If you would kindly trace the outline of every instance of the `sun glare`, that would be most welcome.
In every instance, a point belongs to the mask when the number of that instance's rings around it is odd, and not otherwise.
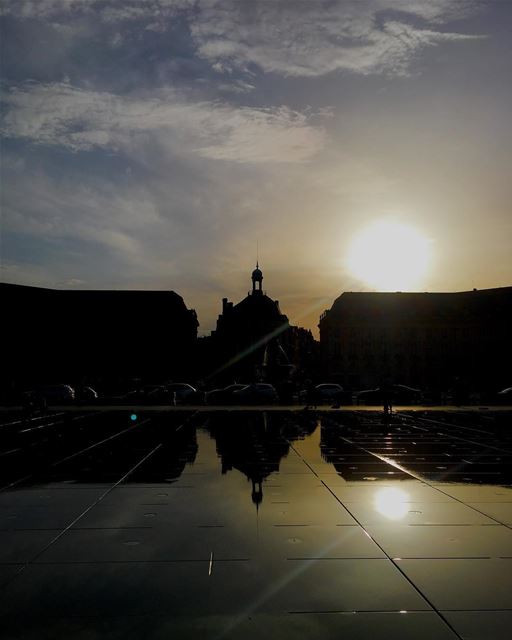
[[[430,265],[430,241],[414,228],[400,223],[383,221],[369,226],[355,237],[349,249],[347,260],[347,265],[352,275],[371,287],[385,291],[411,290],[421,287]]]
[[[376,510],[387,518],[393,520],[403,519],[410,509],[408,503],[409,497],[407,493],[400,489],[391,487],[384,487],[377,492],[375,496],[375,506]]]

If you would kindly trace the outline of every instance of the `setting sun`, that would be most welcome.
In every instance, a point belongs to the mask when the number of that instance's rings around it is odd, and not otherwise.
[[[355,237],[350,246],[347,259],[347,265],[352,275],[371,287],[381,290],[409,290],[421,287],[431,262],[430,242],[427,238],[414,228],[400,223],[385,221],[380,221],[366,228]]]

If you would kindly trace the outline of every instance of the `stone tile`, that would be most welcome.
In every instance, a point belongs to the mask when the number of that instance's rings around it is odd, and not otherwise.
[[[389,524],[383,525],[367,525],[367,530],[374,540],[392,557],[406,558],[481,557],[497,558],[506,556],[512,558],[512,530],[502,526],[489,526],[471,525],[454,526],[450,525],[420,526],[413,526]]]
[[[445,611],[443,614],[463,640],[509,640],[512,627],[512,611]]]
[[[376,500],[374,504],[364,503],[346,503],[346,507],[354,517],[363,525],[378,524],[393,522],[405,524],[432,525],[442,524],[447,525],[462,525],[466,524],[485,525],[496,525],[495,521],[479,513],[468,506],[458,503],[444,503],[402,502],[400,497],[397,498],[395,494],[383,494],[383,498]]]
[[[398,565],[409,578],[438,610],[483,610],[512,609],[512,559],[449,559],[405,560],[396,561]]]
[[[138,640],[143,637],[153,640],[167,640],[174,637],[183,640],[195,640],[199,637],[205,640],[213,640],[221,637],[227,640],[260,640],[264,637],[278,638],[282,640],[319,640],[338,640],[345,637],[354,640],[367,640],[372,637],[381,640],[456,640],[456,636],[435,612],[354,613],[345,614],[336,613],[318,614],[258,614],[238,617],[215,615],[190,618],[183,616],[147,616],[80,618],[6,618],[2,620],[5,640],[54,640],[58,638],[72,638],[76,640],[89,640],[96,637],[105,640]],[[497,640],[501,640],[501,636],[496,636]]]
[[[174,615],[194,617],[204,615],[249,615],[260,612],[284,613],[294,611],[373,611],[429,610],[429,606],[393,565],[388,560],[322,560],[318,561],[284,561],[265,564],[250,561],[210,563],[206,562],[63,564],[31,565],[5,589],[0,605],[0,615],[20,616],[29,609],[34,616],[86,616],[123,615],[127,610],[132,615]]]
[[[512,526],[512,502],[504,503],[498,503],[468,502],[468,505],[478,510],[499,522],[507,525]]]

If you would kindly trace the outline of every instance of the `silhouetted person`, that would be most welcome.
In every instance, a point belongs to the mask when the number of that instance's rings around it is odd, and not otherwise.
[[[387,381],[382,384],[381,388],[384,413],[386,416],[392,414],[392,405],[393,401],[392,396],[393,388],[391,384]]]

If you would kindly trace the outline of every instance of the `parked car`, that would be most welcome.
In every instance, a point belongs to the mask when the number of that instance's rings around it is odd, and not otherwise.
[[[419,404],[422,400],[422,394],[421,390],[400,384],[393,384],[387,393],[393,404]],[[380,387],[373,389],[361,391],[355,394],[356,404],[379,405],[384,404],[384,390]]]
[[[419,389],[410,387],[406,385],[399,384],[395,384],[393,387],[392,394],[393,402],[396,404],[419,404],[422,402],[423,392]]]
[[[502,405],[507,405],[512,404],[512,387],[508,387],[500,391],[496,394],[496,403]]]
[[[95,403],[98,399],[98,394],[92,387],[88,386],[83,386],[81,387],[76,387],[75,392],[75,398],[76,402],[81,403]]]
[[[278,400],[278,395],[275,389],[271,384],[263,383],[254,383],[248,385],[241,389],[233,393],[233,400],[235,403],[246,404],[275,404]]]
[[[344,391],[343,387],[341,385],[332,383],[323,383],[314,387],[312,394],[313,394],[312,400],[316,404],[351,404],[351,394]]]
[[[444,400],[444,395],[442,391],[436,390],[427,390],[422,392],[421,397],[421,403],[424,405],[439,405],[443,404]]]
[[[244,384],[233,384],[221,389],[215,389],[210,391],[205,394],[205,401],[207,404],[214,405],[232,404],[233,400],[233,396],[234,392],[238,391],[248,386]]]
[[[171,383],[164,386],[167,392],[171,403],[184,404],[201,404],[204,400],[204,394],[189,384],[185,383]]]
[[[130,391],[121,398],[124,400],[146,403],[163,401],[168,399],[164,385],[146,385]]]
[[[375,389],[369,389],[360,391],[355,393],[355,403],[363,405],[378,405],[382,404],[383,396],[379,387]]]
[[[47,404],[65,404],[75,401],[75,392],[74,388],[66,384],[58,384],[54,385],[43,385],[35,392],[42,397]]]
[[[147,390],[146,394],[146,398],[147,403],[152,404],[157,403],[170,403],[172,400],[172,394],[169,393],[169,391],[165,385],[157,385],[152,388]]]

